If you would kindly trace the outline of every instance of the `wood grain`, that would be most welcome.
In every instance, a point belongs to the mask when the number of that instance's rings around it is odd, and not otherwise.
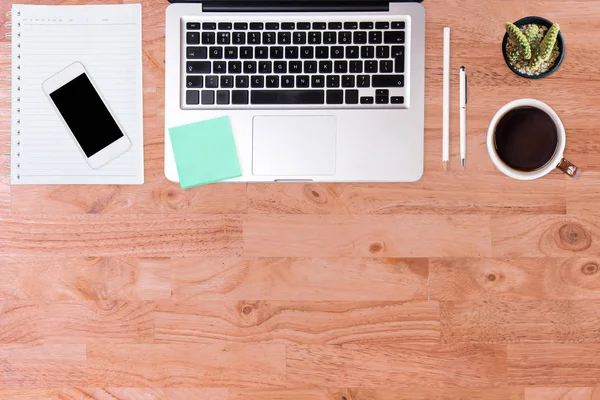
[[[0,215],[0,222],[4,229],[0,231],[0,255],[28,255],[35,256],[79,255],[83,254],[96,256],[109,255],[183,255],[187,254],[218,255],[238,255],[241,251],[241,220],[235,217],[217,216],[172,217],[162,216],[146,216],[142,218],[136,215],[108,216],[101,218],[94,216],[74,216],[60,217],[43,215],[34,217],[11,214],[4,216]]]
[[[169,264],[153,263],[151,259],[145,259],[118,257],[32,257],[14,256],[0,258],[0,300],[44,300],[48,301],[65,300],[148,300],[171,297],[170,273]]]
[[[594,300],[582,300],[578,301],[533,301],[521,302],[499,301],[481,301],[443,302],[440,311],[441,330],[443,343],[459,343],[463,342],[488,343],[514,343],[537,342],[582,343],[586,342],[599,343],[600,319],[600,301]]]
[[[176,259],[145,259],[140,261],[139,266],[145,270],[171,270],[172,298],[180,300],[226,299],[233,300],[258,299],[265,300],[286,300],[307,301],[324,300],[332,301],[341,300],[354,301],[369,300],[390,301],[423,300],[428,298],[428,263],[426,259],[370,258],[338,258],[334,259],[316,258],[201,258],[191,257]]]
[[[403,303],[381,302],[309,302],[244,301],[236,302],[204,301],[176,302],[165,300],[156,303],[155,328],[155,343],[224,341],[229,342],[273,342],[309,344],[328,344],[363,343],[389,341],[396,343],[440,343],[439,308],[438,302],[413,302]]]
[[[284,344],[185,344],[142,344],[132,345],[120,344],[109,346],[93,344],[87,345],[87,362],[88,382],[89,386],[126,387],[216,387],[223,386],[246,387],[279,387],[285,385],[286,371],[286,350]]]
[[[599,188],[600,180],[598,41],[599,2],[591,0],[426,0],[425,173],[418,183],[270,184],[215,184],[182,191],[163,176],[164,130],[165,0],[142,0],[145,184],[140,186],[9,186],[10,117],[10,81],[0,81],[0,399],[21,400],[468,400],[600,400],[599,330],[600,272]],[[555,109],[567,128],[566,157],[585,170],[580,180],[571,180],[556,172],[534,182],[516,182],[496,171],[486,149],[486,130],[495,111],[511,100],[526,97],[541,99]],[[505,66],[500,49],[505,22],[536,14],[560,23],[568,52],[558,72],[541,81],[518,78]],[[458,73],[451,73],[450,171],[441,173],[442,58],[442,28],[452,27],[451,72],[464,65],[469,73],[467,168],[460,168],[458,138]],[[0,68],[5,72],[10,62],[3,18],[0,24]],[[80,0],[23,0],[39,4],[81,4]],[[88,4],[134,3],[138,0],[90,0]],[[0,16],[10,9],[11,1],[0,0]]]
[[[511,344],[507,345],[508,373],[508,385],[526,386],[530,385],[543,386],[565,386],[569,387],[586,386],[598,386],[600,382],[600,344],[566,344],[547,343],[543,344]]]
[[[288,256],[301,257],[375,257],[482,256],[490,254],[489,217],[485,216],[304,216],[286,215],[282,216],[262,215],[251,215],[244,220],[243,234],[244,238],[244,256],[263,257],[284,257]]]
[[[570,258],[528,258],[506,259],[502,258],[470,259],[434,259],[429,261],[430,295],[432,299],[452,301],[469,300],[553,300],[600,299],[600,260],[596,257],[572,257]]]
[[[492,252],[495,257],[545,257],[596,256],[600,255],[600,218],[593,216],[566,216],[547,215],[543,216],[514,217],[510,216],[503,217],[493,216],[491,222]]]
[[[287,377],[288,385],[296,387],[319,386],[355,387],[359,381],[361,386],[381,386],[476,387],[498,387],[507,385],[506,347],[501,345],[470,344],[453,346],[417,344],[411,345],[385,344],[363,345],[348,344],[341,346],[291,345],[287,347]]]

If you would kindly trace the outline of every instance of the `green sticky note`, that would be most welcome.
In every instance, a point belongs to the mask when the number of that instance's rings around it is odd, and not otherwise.
[[[170,137],[181,186],[183,189],[237,177],[242,175],[230,122],[229,117],[221,117],[213,119],[171,128],[169,128]]]

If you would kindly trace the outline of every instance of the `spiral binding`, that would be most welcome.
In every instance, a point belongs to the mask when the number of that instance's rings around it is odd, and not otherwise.
[[[5,15],[8,21],[3,25],[13,31],[5,33],[5,38],[10,39],[12,43],[6,46],[12,50],[13,65],[7,68],[11,73],[12,86],[11,90],[12,108],[11,106],[12,122],[11,169],[11,173],[18,182],[21,178],[20,170],[21,168],[21,119],[20,121],[21,108],[20,104],[21,100],[20,91],[21,93],[21,77],[19,73],[21,66],[17,60],[21,60],[21,56],[18,52],[21,47],[20,39],[21,35],[20,29],[22,21],[13,19],[13,16],[20,17],[22,12],[18,11],[14,15],[11,9]]]

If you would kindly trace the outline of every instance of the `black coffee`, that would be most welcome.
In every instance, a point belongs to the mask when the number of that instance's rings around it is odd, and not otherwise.
[[[501,160],[510,167],[514,169],[527,172],[536,170],[546,165],[552,159],[558,144],[558,137],[556,125],[550,116],[543,111],[532,107],[522,107],[510,111],[503,116],[496,126],[495,135],[495,145],[496,151]]]

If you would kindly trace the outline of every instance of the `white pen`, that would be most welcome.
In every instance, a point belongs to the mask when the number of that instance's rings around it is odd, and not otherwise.
[[[450,27],[444,27],[443,70],[443,130],[442,157],[444,172],[447,171],[449,159],[449,106],[450,96],[449,92],[450,78]]]
[[[460,147],[461,163],[463,168],[465,168],[466,154],[466,120],[467,96],[467,79],[465,67],[461,65],[460,72]]]

